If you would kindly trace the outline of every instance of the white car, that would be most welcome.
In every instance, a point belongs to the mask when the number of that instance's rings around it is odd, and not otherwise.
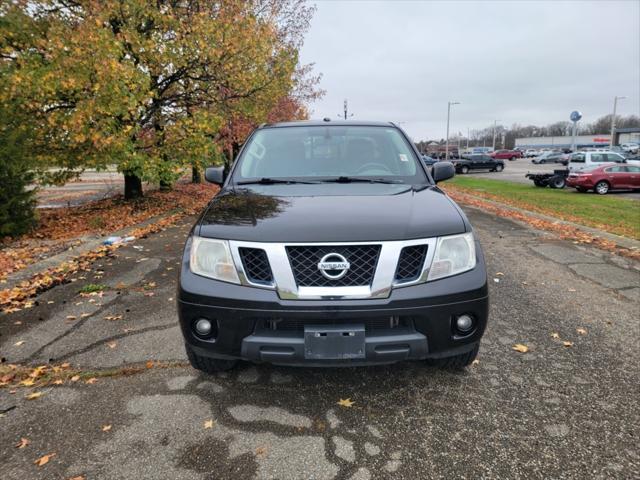
[[[623,143],[619,146],[626,152],[627,152],[635,154],[640,150],[640,145],[637,143]]]
[[[528,158],[539,156],[538,155],[538,151],[534,149],[527,149],[526,151],[525,149],[524,156]]]
[[[569,163],[569,171],[575,171],[589,169],[607,163],[625,163],[633,165],[640,165],[640,160],[628,160],[618,153],[604,150],[605,151],[584,151],[575,153],[571,155]]]

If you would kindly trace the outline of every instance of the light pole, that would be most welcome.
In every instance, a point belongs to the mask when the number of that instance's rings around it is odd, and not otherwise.
[[[445,160],[448,161],[449,159],[449,134],[450,118],[450,114],[451,106],[454,105],[460,104],[460,102],[453,102],[449,101],[448,104],[447,122],[446,135],[445,156]]]
[[[493,135],[493,140],[492,147],[493,151],[495,151],[496,141],[496,135],[497,121],[499,120],[494,120]]]
[[[614,146],[615,134],[615,122],[617,106],[617,101],[621,99],[625,99],[628,97],[624,96],[615,96],[614,99],[613,109],[613,113],[611,123],[611,129],[610,148]]]
[[[467,131],[466,146],[467,151],[469,148],[469,141],[470,131],[468,127]]]

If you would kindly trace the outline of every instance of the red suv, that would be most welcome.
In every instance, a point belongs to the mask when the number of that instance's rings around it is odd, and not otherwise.
[[[498,150],[488,154],[492,157],[496,159],[503,159],[514,160],[517,158],[523,158],[522,152],[518,150]]]
[[[566,185],[576,188],[580,192],[585,192],[592,189],[599,194],[605,194],[612,190],[620,189],[624,190],[633,189],[640,189],[640,166],[608,163],[588,170],[583,170],[571,173],[567,178]]]

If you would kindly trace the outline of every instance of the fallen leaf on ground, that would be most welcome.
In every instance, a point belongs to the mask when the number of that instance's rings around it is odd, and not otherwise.
[[[123,317],[123,315],[114,315],[110,316],[105,316],[105,320],[113,321],[117,321],[122,319]]]
[[[73,315],[69,315],[65,318],[68,320],[76,320],[77,318],[77,317]]]
[[[94,384],[99,380],[95,377],[92,377],[85,381],[86,384]]]
[[[353,401],[349,398],[345,399],[340,399],[337,403],[337,405],[339,405],[343,407],[352,407],[352,406],[355,402]]]
[[[35,381],[33,378],[27,378],[29,379],[22,380],[20,383],[21,385],[26,386],[30,386],[34,385]]]
[[[498,272],[494,275],[499,276],[504,276],[504,273],[502,272]]]
[[[74,375],[76,376],[72,376],[70,380],[73,382],[77,382],[80,378],[80,376],[78,375]]]
[[[64,369],[67,368],[68,368],[72,365],[68,362],[66,362],[60,365],[60,367]]]
[[[529,349],[526,345],[522,344],[516,344],[514,345],[513,345],[512,349],[521,353],[525,353],[529,351]]]
[[[20,346],[24,344],[26,342],[24,341],[19,341],[15,343],[14,346]]]
[[[478,359],[474,359],[471,364],[472,365],[477,365],[479,364],[479,360]]]
[[[117,342],[113,341],[115,342],[111,342],[107,344],[109,348],[113,349],[116,348],[117,344]]]
[[[210,420],[206,420],[204,423],[204,428],[206,429],[213,428],[214,424],[214,422],[211,418]]]
[[[575,344],[573,342],[569,341],[564,341],[562,342],[565,347],[571,347]]]
[[[37,399],[43,395],[43,393],[39,391],[35,391],[37,392],[33,392],[26,396],[26,399],[31,400]]]
[[[34,462],[37,466],[41,467],[48,463],[52,457],[56,456],[56,453],[51,453],[41,457],[34,461]]]
[[[149,369],[153,368],[154,364],[155,363],[151,360],[150,360],[146,362],[146,368]]]
[[[20,439],[20,443],[19,441],[18,444],[15,445],[15,447],[20,449],[24,448],[31,443],[30,442],[26,437],[25,439],[24,437]]]
[[[85,480],[85,477],[81,475],[77,476],[71,477],[67,480]]]
[[[103,432],[107,432],[111,430],[112,426],[112,425],[108,424],[110,425],[104,425],[102,426],[102,430]]]
[[[268,451],[267,447],[257,447],[256,450],[256,456],[262,458],[266,457],[266,455]]]
[[[551,337],[555,339],[559,339],[560,337],[560,336],[557,332],[553,332],[552,334],[551,332]]]
[[[57,385],[61,385],[65,382],[63,380],[59,379],[53,381],[53,384]]]
[[[587,330],[583,328],[578,328],[577,327],[576,332],[581,335],[585,335],[587,334]]]

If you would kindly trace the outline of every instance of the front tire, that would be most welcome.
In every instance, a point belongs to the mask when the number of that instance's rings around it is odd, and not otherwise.
[[[497,166],[496,164],[495,171],[497,172],[501,172],[503,170],[504,166],[500,164],[498,164]]]
[[[549,184],[551,188],[557,189],[561,189],[565,188],[566,182],[564,178],[562,177],[556,176],[551,179]]]
[[[512,156],[510,159],[510,161],[512,161],[516,160],[517,157],[516,156]]]
[[[468,366],[476,359],[479,349],[479,344],[476,344],[472,350],[463,354],[443,358],[431,359],[426,360],[427,365],[439,368],[459,370]]]
[[[469,171],[469,167],[467,166],[462,166],[460,170],[461,173],[463,174],[467,174]]]
[[[608,193],[610,189],[609,183],[605,181],[601,181],[596,184],[594,189],[596,193],[601,194],[599,195],[604,195]]]
[[[189,345],[185,344],[187,356],[190,363],[193,368],[209,374],[213,374],[219,372],[231,370],[237,365],[238,361],[234,360],[217,359],[201,356],[195,353]]]

